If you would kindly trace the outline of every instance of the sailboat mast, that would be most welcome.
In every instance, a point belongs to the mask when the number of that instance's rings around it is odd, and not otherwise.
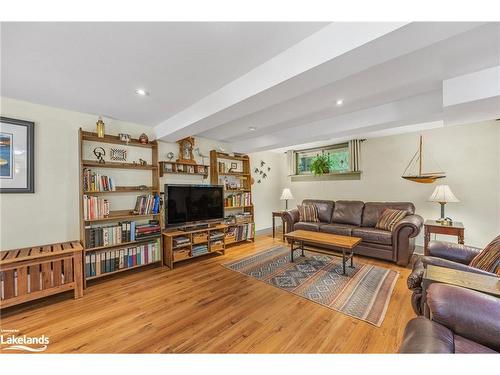
[[[420,135],[419,152],[419,174],[421,177],[422,173],[422,143],[423,143],[422,139],[422,135]]]

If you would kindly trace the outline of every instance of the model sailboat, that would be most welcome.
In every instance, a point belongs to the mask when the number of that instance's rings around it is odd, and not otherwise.
[[[420,137],[419,148],[413,157],[410,161],[403,173],[402,178],[415,182],[422,183],[432,183],[438,179],[446,177],[445,172],[431,172],[423,173],[423,160],[422,156],[423,146],[423,140],[421,135]],[[417,163],[418,161],[418,174],[406,174],[411,166]]]

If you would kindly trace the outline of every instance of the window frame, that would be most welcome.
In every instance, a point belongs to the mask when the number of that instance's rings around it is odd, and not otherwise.
[[[301,172],[300,163],[300,159],[305,154],[309,155],[313,153],[312,157],[322,154],[322,155],[326,153],[330,154],[334,151],[342,150],[346,150],[348,153],[347,169],[330,172],[334,174],[345,173],[349,172],[350,168],[349,164],[351,155],[350,156],[349,142],[345,142],[336,144],[320,147],[307,149],[297,150],[295,152],[295,176],[307,176],[312,175],[312,172],[309,170]]]

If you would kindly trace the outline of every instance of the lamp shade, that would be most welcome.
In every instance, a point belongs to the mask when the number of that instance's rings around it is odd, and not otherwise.
[[[289,188],[284,188],[282,192],[281,198],[279,199],[284,200],[293,199],[293,196]]]
[[[438,185],[435,189],[431,196],[429,197],[429,201],[436,202],[444,203],[455,202],[459,202],[459,201],[453,193],[448,185]]]

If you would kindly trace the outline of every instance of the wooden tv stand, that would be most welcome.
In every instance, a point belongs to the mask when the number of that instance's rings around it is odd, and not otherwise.
[[[251,221],[250,223],[221,224],[211,224],[205,228],[189,230],[189,228],[168,230],[164,230],[162,234],[163,238],[163,253],[164,264],[172,269],[175,263],[186,260],[213,253],[225,254],[226,246],[235,243],[254,240],[254,225]],[[231,234],[240,227],[248,225],[247,234],[244,239],[239,239]],[[176,245],[176,239],[185,237],[190,241]],[[196,247],[205,245],[207,247],[206,251],[196,252]],[[222,233],[221,237],[213,240],[209,238],[217,233]]]

